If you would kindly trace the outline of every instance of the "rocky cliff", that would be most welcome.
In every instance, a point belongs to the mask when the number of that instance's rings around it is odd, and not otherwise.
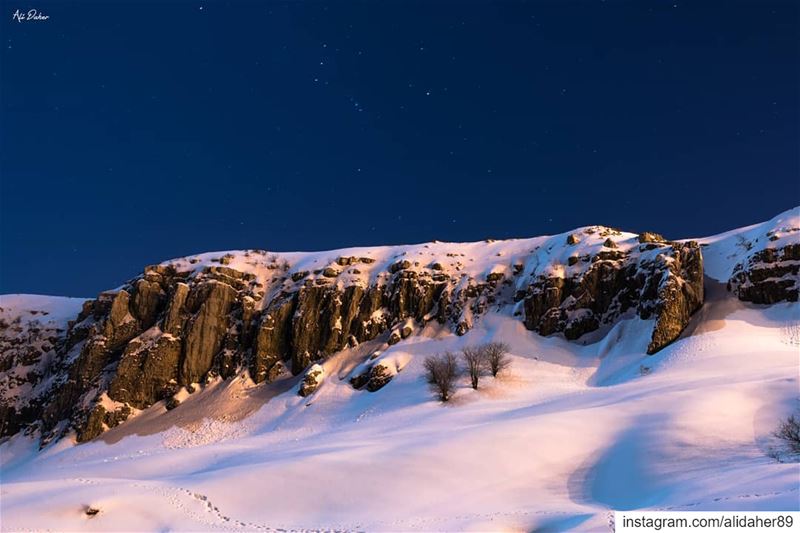
[[[797,302],[800,284],[800,244],[789,244],[783,247],[773,248],[767,248],[755,253],[745,261],[737,265],[727,287],[742,300],[762,304],[771,304],[782,301]]]
[[[690,316],[703,304],[703,258],[698,243],[691,241],[684,243],[669,243],[656,234],[644,234],[638,237],[639,246],[621,251],[613,238],[621,235],[614,230],[589,228],[581,234],[570,234],[567,244],[576,245],[581,239],[599,232],[599,237],[604,237],[603,250],[595,255],[570,255],[567,264],[587,263],[587,267],[564,275],[539,275],[519,297],[524,301],[524,319],[527,327],[545,336],[562,331],[567,339],[577,339],[586,333],[596,330],[603,324],[611,324],[630,309],[643,319],[656,318],[648,353],[655,353],[676,338],[687,324]]]
[[[518,316],[527,328],[543,335],[561,334],[571,341],[605,329],[623,317],[636,315],[654,324],[648,351],[653,354],[678,336],[703,301],[703,254],[697,241],[671,242],[654,233],[633,234],[596,225],[553,237],[465,244],[439,243],[313,253],[273,254],[257,250],[188,257],[145,268],[140,276],[83,304],[81,311],[61,330],[0,322],[0,423],[2,436],[25,430],[41,429],[44,443],[74,430],[78,441],[89,440],[162,399],[170,409],[177,406],[176,392],[195,390],[213,378],[229,378],[245,371],[255,383],[267,382],[284,373],[300,374],[331,354],[371,339],[393,345],[429,326],[464,334],[489,311]],[[797,287],[779,281],[779,289],[765,291],[761,278],[797,278],[797,245],[762,252],[730,279],[741,298],[755,300],[797,299]],[[374,392],[389,382],[396,369],[368,363],[352,381],[354,387]],[[314,387],[302,387],[308,395]]]

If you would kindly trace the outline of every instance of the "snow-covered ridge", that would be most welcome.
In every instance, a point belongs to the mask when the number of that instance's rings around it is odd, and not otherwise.
[[[9,295],[0,295],[0,424],[4,433],[13,433],[31,420],[20,413],[28,406],[31,399],[43,393],[49,385],[44,377],[51,372],[57,358],[56,347],[59,339],[65,335],[68,328],[68,322],[76,318],[82,307],[85,299],[19,294]]]
[[[796,207],[779,214],[768,221],[733,230],[709,237],[694,239],[702,244],[706,275],[719,281],[726,282],[730,279],[736,266],[745,263],[751,257],[767,248],[779,248],[789,245],[800,243],[800,207]]]
[[[166,261],[159,265],[174,267],[177,271],[197,274],[208,268],[221,265],[255,276],[256,282],[276,293],[297,280],[328,279],[340,287],[355,285],[364,287],[387,281],[394,265],[408,260],[409,264],[404,270],[416,272],[435,270],[468,279],[485,280],[494,275],[511,279],[513,274],[523,274],[516,280],[515,289],[524,289],[526,276],[565,277],[586,270],[586,263],[567,264],[570,257],[593,256],[604,250],[606,241],[611,238],[619,251],[632,252],[638,248],[637,234],[624,232],[601,226],[588,226],[552,236],[505,240],[489,240],[465,243],[433,242],[410,245],[358,247],[316,252],[271,252],[263,250],[235,250],[204,253]],[[572,246],[565,246],[568,237],[573,234],[583,235],[579,242]],[[264,303],[272,299],[268,293]]]
[[[0,396],[2,420],[16,419],[16,425],[5,424],[7,434],[24,426],[40,426],[48,436],[59,436],[72,427],[80,440],[89,440],[163,399],[176,406],[184,392],[221,377],[229,379],[245,369],[255,383],[277,380],[286,369],[295,375],[343,350],[374,341],[388,346],[413,342],[413,337],[436,328],[443,334],[465,335],[490,313],[516,318],[528,329],[545,336],[560,334],[584,344],[597,342],[621,320],[636,316],[652,325],[647,351],[652,354],[677,339],[703,301],[703,259],[696,241],[672,242],[652,233],[634,234],[602,226],[588,226],[571,232],[528,239],[355,248],[320,252],[273,253],[257,250],[209,253],[176,259],[146,268],[143,274],[77,308],[53,303],[61,321],[72,320],[70,328],[24,358],[16,349],[4,358],[4,368],[27,369],[33,363],[36,372],[6,371]],[[723,261],[740,261],[772,247],[788,250],[798,240],[796,209],[760,225],[702,240],[702,244],[712,255],[711,269],[717,274]],[[386,384],[397,373],[398,363],[373,356],[359,363],[361,377],[379,373],[389,379],[373,380],[370,391]],[[793,289],[781,280],[778,292],[770,290],[776,302]],[[3,331],[7,342],[20,344],[20,331]],[[757,276],[736,287],[762,287]],[[9,298],[16,307],[32,300]],[[748,275],[748,269],[740,265],[731,270]]]
[[[78,298],[22,294],[0,295],[0,320],[10,323],[17,321],[24,323],[36,321],[44,325],[65,326],[68,321],[76,317],[86,299]]]
[[[595,256],[606,248],[605,243],[610,236],[618,250],[628,253],[637,252],[639,234],[615,230],[604,226],[588,226],[551,236],[517,239],[454,243],[437,241],[412,245],[358,247],[316,252],[270,252],[262,250],[234,250],[204,253],[166,261],[160,264],[174,266],[177,270],[196,273],[211,266],[223,264],[237,270],[255,275],[258,282],[266,287],[272,285],[273,290],[281,290],[273,282],[286,274],[310,273],[309,278],[323,277],[326,269],[335,274],[336,283],[342,286],[353,284],[368,286],[384,279],[394,263],[405,260],[412,262],[409,270],[423,270],[435,265],[448,272],[475,279],[484,279],[493,274],[509,276],[516,268],[525,275],[517,279],[515,290],[524,289],[525,276],[569,277],[586,269],[584,262],[570,263],[570,258]],[[737,266],[767,248],[777,248],[800,243],[800,206],[778,214],[770,220],[707,237],[679,240],[679,242],[696,241],[703,247],[704,274],[721,282],[728,282]],[[578,243],[568,247],[563,245],[570,235],[582,235]],[[340,263],[341,259],[354,259],[352,269]]]
[[[21,325],[22,331],[3,330],[0,335],[22,349],[43,315],[56,330],[75,320],[68,335],[58,338],[45,379],[35,382],[60,404],[72,398],[87,409],[65,417],[53,406],[43,415],[50,422],[103,429],[101,436],[77,447],[70,437],[40,449],[36,425],[0,442],[3,529],[20,530],[258,531],[324,529],[385,531],[482,530],[613,531],[609,509],[694,510],[797,510],[799,464],[771,459],[776,424],[797,408],[800,307],[786,300],[769,306],[750,305],[720,283],[707,283],[705,302],[680,335],[654,355],[646,355],[656,319],[623,312],[602,328],[570,341],[560,334],[545,336],[526,328],[526,301],[545,303],[559,291],[571,293],[555,307],[557,313],[574,305],[572,291],[589,282],[611,287],[637,278],[670,282],[685,248],[630,234],[597,235],[607,230],[593,227],[551,237],[460,245],[438,244],[279,255],[245,252],[210,254],[167,262],[87,304],[27,296],[0,297],[1,317]],[[380,306],[368,323],[412,311],[380,334],[308,364],[309,379],[284,371],[256,384],[253,366],[234,366],[237,347],[247,345],[264,365],[280,346],[282,318],[306,317],[282,332],[288,336],[348,329],[348,302],[367,302],[375,295]],[[462,377],[448,406],[438,404],[423,379],[425,356],[498,340],[509,344],[512,366],[496,378],[483,376],[477,391]],[[181,357],[206,353],[187,342],[198,323],[221,340],[213,371],[203,383],[181,384]],[[466,294],[451,301],[474,311],[471,327],[460,336],[427,309],[433,285],[451,285]],[[782,221],[747,236],[753,255],[798,245],[794,222]],[[728,234],[701,240],[711,272],[718,273],[716,261],[748,265],[751,257]],[[173,378],[177,390],[152,405],[122,416],[132,384],[169,385]],[[640,298],[645,286],[615,299]],[[309,346],[323,342],[299,336]]]

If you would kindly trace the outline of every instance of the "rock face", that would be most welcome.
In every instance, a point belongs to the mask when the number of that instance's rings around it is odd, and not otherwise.
[[[569,276],[541,276],[531,284],[523,294],[526,326],[544,335],[560,332],[568,339],[575,339],[606,324],[611,324],[630,309],[643,319],[656,318],[648,353],[654,353],[675,339],[687,324],[691,315],[703,304],[703,262],[699,245],[692,241],[685,243],[665,243],[628,252],[601,252],[590,259],[590,266]],[[609,248],[607,239],[604,243],[604,248]]]
[[[672,245],[672,253],[668,255],[659,255],[656,259],[665,260],[664,264],[657,260],[655,265],[647,267],[655,269],[651,272],[651,279],[657,277],[656,272],[661,272],[661,278],[654,299],[651,294],[640,293],[641,297],[637,311],[644,319],[651,313],[657,318],[647,353],[653,354],[677,338],[687,325],[692,314],[702,305],[704,296],[703,277],[703,260],[698,243],[690,241],[686,243]]]
[[[344,283],[322,268],[317,276],[305,271],[301,277],[286,273],[287,266],[270,259],[263,281],[253,274],[227,266],[212,265],[194,269],[165,265],[147,267],[143,274],[115,291],[106,292],[87,302],[68,330],[44,348],[53,364],[27,381],[50,384],[40,391],[23,416],[8,402],[0,402],[2,435],[12,434],[28,426],[41,428],[44,443],[74,428],[78,441],[87,441],[125,420],[130,414],[164,400],[170,408],[178,405],[170,399],[179,389],[219,377],[226,378],[245,368],[256,383],[280,376],[286,364],[295,375],[301,373],[310,365],[338,351],[384,334],[405,338],[414,330],[407,321],[436,321],[464,332],[469,328],[472,313],[482,312],[500,284],[452,277],[434,269],[412,269],[410,260],[399,261],[380,273],[372,283]],[[336,265],[366,268],[376,260],[368,257],[337,258]],[[19,366],[25,357],[17,353],[2,359],[6,369]],[[38,341],[15,334],[15,341],[32,349]],[[369,385],[377,390],[381,377],[376,374]],[[267,298],[264,284],[270,285]],[[225,263],[232,266],[232,256]]]
[[[0,395],[0,437],[26,429],[41,429],[44,444],[73,430],[79,442],[89,440],[160,400],[180,410],[173,396],[183,388],[192,389],[216,378],[227,379],[245,370],[256,384],[274,379],[288,368],[296,376],[336,352],[376,338],[394,345],[426,327],[439,327],[463,336],[483,314],[505,308],[522,319],[526,327],[543,335],[562,334],[569,340],[611,324],[629,311],[655,323],[649,350],[651,354],[675,339],[703,300],[703,261],[698,244],[662,242],[658,236],[637,237],[599,226],[553,237],[514,241],[488,241],[467,246],[444,243],[365,250],[355,255],[297,254],[282,256],[259,251],[181,259],[150,268],[115,291],[106,292],[87,302],[66,330],[50,336],[42,331],[25,338],[12,331],[19,346],[4,350],[0,364],[3,379],[20,379],[28,396],[24,413]],[[397,371],[378,362],[353,380],[356,386],[374,392],[387,385]],[[29,376],[19,376],[28,349],[35,349],[40,368]],[[310,394],[313,388],[307,371],[300,393]]]
[[[28,426],[36,423],[41,414],[41,402],[38,398],[41,392],[37,386],[58,362],[58,351],[65,341],[66,335],[66,324],[51,320],[49,311],[41,309],[34,305],[26,306],[18,310],[7,309],[0,306],[0,436],[14,434]],[[81,307],[75,304],[75,313]],[[6,306],[5,297],[1,305]]]
[[[189,312],[196,308],[195,314],[187,323],[184,351],[184,355],[181,366],[181,382],[186,383],[192,383],[200,381],[212,366],[213,358],[220,350],[231,319],[229,314],[237,293],[236,289],[221,281],[211,280],[198,286],[194,293],[190,293]]]
[[[734,273],[728,283],[728,289],[734,292],[741,300],[761,304],[771,304],[783,301],[798,302],[798,294],[800,287],[800,244],[788,244],[779,248],[766,248],[752,255],[744,262],[737,265],[734,269]]]

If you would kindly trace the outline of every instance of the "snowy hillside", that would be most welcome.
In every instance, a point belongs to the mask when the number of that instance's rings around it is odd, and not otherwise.
[[[780,214],[766,222],[727,232],[711,237],[696,239],[703,247],[706,275],[719,281],[726,282],[734,273],[736,267],[747,262],[751,258],[766,249],[779,247],[800,242],[800,208],[796,208]]]
[[[28,295],[0,295],[0,304],[0,394],[0,434],[13,434],[30,419],[25,414],[30,398],[44,394],[49,386],[49,380],[45,378],[57,364],[56,346],[68,329],[68,321],[78,316],[85,299]]]
[[[768,457],[779,443],[770,435],[780,421],[800,408],[800,306],[797,302],[800,209],[793,209],[765,223],[690,242],[671,243],[653,234],[632,234],[597,226],[549,237],[464,244],[443,243],[289,254],[251,251],[207,254],[170,261],[88,303],[23,296],[2,296],[4,404],[19,425],[0,445],[2,530],[272,531],[280,529],[407,530],[612,530],[613,510],[800,510],[800,463]],[[495,378],[483,376],[476,391],[462,375],[450,403],[438,402],[425,381],[424,357],[497,340],[510,346],[511,366]],[[30,320],[30,311],[48,310],[53,341],[43,347]],[[390,378],[373,392],[351,380],[380,365]],[[321,367],[319,385],[305,398],[297,393],[307,370]],[[27,356],[39,375],[29,377],[20,371]]]

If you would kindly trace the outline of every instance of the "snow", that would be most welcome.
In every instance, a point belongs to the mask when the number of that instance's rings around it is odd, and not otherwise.
[[[0,400],[18,411],[27,407],[32,396],[51,383],[52,376],[48,376],[34,388],[26,377],[31,374],[45,374],[56,353],[49,339],[58,336],[67,330],[69,320],[75,319],[82,307],[85,299],[20,294],[0,295],[0,361],[17,362],[14,366],[0,373]]]
[[[622,232],[601,226],[587,226],[567,233],[526,239],[492,240],[468,243],[429,242],[420,244],[373,247],[360,247],[318,252],[285,252],[277,253],[260,250],[210,252],[163,262],[181,271],[197,275],[209,267],[232,268],[255,276],[255,281],[265,288],[265,296],[259,304],[265,305],[282,292],[303,281],[292,280],[292,275],[308,274],[300,280],[322,279],[340,286],[356,285],[365,286],[388,282],[387,274],[392,264],[406,260],[412,265],[406,270],[417,271],[429,270],[437,262],[442,268],[442,272],[454,278],[463,277],[463,283],[484,282],[491,274],[503,274],[507,280],[512,278],[513,266],[520,266],[522,270],[515,280],[517,290],[527,286],[532,275],[560,276],[573,275],[589,268],[591,263],[582,260],[570,267],[566,267],[569,256],[589,257],[603,250],[607,238],[614,240],[619,250],[629,252],[633,255],[656,255],[658,250],[639,252],[637,234]],[[574,245],[565,245],[569,233],[581,234],[580,242]],[[326,278],[321,272],[330,267],[339,273],[335,278]],[[344,266],[337,263],[339,258],[354,258],[354,262]]]
[[[613,510],[800,510],[800,463],[771,460],[766,453],[777,444],[771,434],[781,419],[800,408],[800,304],[790,303],[760,306],[743,303],[713,281],[707,284],[707,300],[680,338],[653,356],[645,355],[653,323],[629,315],[598,335],[571,343],[559,336],[543,337],[526,329],[510,307],[484,315],[460,338],[434,323],[391,347],[376,339],[339,352],[320,364],[325,376],[311,401],[296,394],[302,377],[284,376],[273,383],[256,385],[244,375],[181,391],[181,405],[168,412],[160,402],[92,442],[78,445],[63,439],[39,452],[36,440],[20,434],[0,444],[2,530],[272,531],[277,529],[414,530],[556,530],[609,531]],[[442,243],[278,255],[232,252],[230,267],[251,271],[272,292],[288,273],[325,269],[341,257],[371,257],[375,262],[336,267],[343,271],[360,270],[349,279],[366,284],[397,260],[408,259],[415,270],[439,261],[448,272],[462,272],[478,279],[518,264],[524,267],[518,283],[528,283],[531,275],[554,271],[572,255],[596,254],[610,235],[621,250],[638,250],[636,235],[592,227],[579,230],[580,243],[566,246],[567,233],[550,237],[464,244]],[[437,403],[424,378],[424,357],[494,340],[509,344],[513,365],[496,378],[482,377],[477,391],[462,376],[451,402]],[[734,266],[762,247],[798,241],[798,209],[791,210],[766,223],[704,239],[707,274],[724,283]],[[347,380],[365,366],[383,363],[394,378],[376,393],[352,389]],[[226,252],[172,261],[179,268],[198,271]],[[53,316],[74,316],[81,304],[53,301]],[[34,302],[26,296],[12,302],[23,307]],[[88,505],[101,511],[92,518],[84,513]]]
[[[44,325],[52,324],[54,326],[65,327],[67,322],[75,318],[80,311],[86,299],[82,298],[76,298],[21,294],[0,295],[0,318],[7,319],[12,316],[19,317],[26,322],[37,320]]]
[[[704,269],[706,275],[720,281],[727,281],[731,276],[736,265],[742,263],[763,249],[770,247],[780,247],[790,244],[800,244],[800,207],[795,207],[780,214],[768,221],[717,235],[696,240],[703,245]]]
[[[777,463],[765,455],[776,423],[798,405],[798,305],[781,303],[765,309],[741,303],[722,292],[688,334],[654,356],[644,356],[650,324],[635,317],[618,323],[601,342],[585,346],[529,332],[514,318],[490,314],[463,338],[429,332],[385,349],[378,358],[401,371],[378,393],[352,390],[340,369],[372,348],[366,343],[338,354],[324,363],[326,377],[310,406],[296,394],[297,377],[258,387],[243,378],[211,384],[168,413],[158,405],[96,441],[78,446],[59,444],[36,454],[34,442],[20,435],[1,445],[3,529],[234,531],[311,528],[379,530],[496,530],[545,527],[605,530],[611,509],[733,509],[798,510],[798,463]],[[450,405],[436,403],[421,374],[424,356],[491,340],[510,343],[514,364],[504,376],[483,378],[474,392],[463,377]],[[164,417],[175,417],[170,426],[144,427]],[[87,504],[101,511],[90,519],[82,511]],[[642,375],[640,365],[652,367]]]

